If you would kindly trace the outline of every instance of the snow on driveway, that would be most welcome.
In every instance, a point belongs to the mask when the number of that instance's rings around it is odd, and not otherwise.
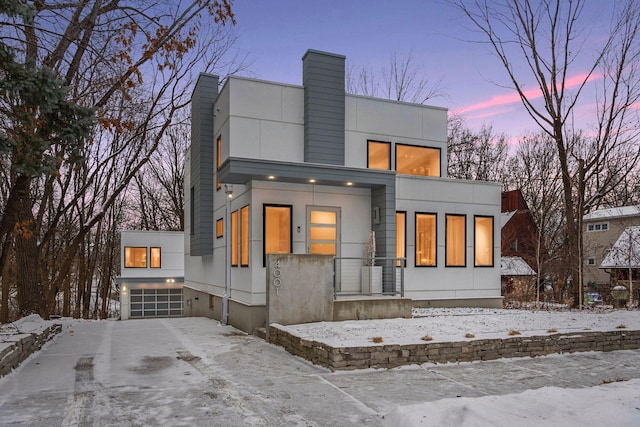
[[[578,425],[640,426],[640,351],[599,352],[442,365],[424,364],[391,369],[372,369],[335,373],[292,356],[280,348],[209,319],[199,318],[124,321],[98,321],[64,320],[63,332],[9,375],[0,379],[0,425],[43,426],[95,425],[100,426],[176,425],[203,426],[329,426],[374,425],[393,426]],[[535,312],[510,310],[432,309],[415,311],[416,318],[298,325],[289,327],[349,345],[371,345],[370,336],[382,336],[386,342],[414,342],[429,333],[436,340],[462,339],[466,332],[478,337],[495,336],[505,337],[510,329],[518,329],[523,334],[539,334],[555,327],[559,332],[582,330],[610,330],[622,325],[629,329],[640,329],[640,311],[580,312]]]

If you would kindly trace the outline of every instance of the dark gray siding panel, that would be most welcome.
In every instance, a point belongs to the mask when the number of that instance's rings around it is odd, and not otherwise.
[[[371,225],[376,234],[376,243],[377,255],[381,257],[396,257],[396,218],[395,185],[388,185],[386,186],[373,188],[371,198],[372,209],[378,208],[380,213],[380,223]],[[395,288],[395,277],[396,279],[395,268],[391,264],[385,263],[383,270],[383,292],[392,292]]]
[[[215,147],[213,106],[218,94],[218,76],[202,73],[199,77],[193,92],[191,110],[192,115],[191,132],[191,185],[193,189],[194,200],[192,204],[194,211],[191,217],[193,218],[192,231],[190,236],[191,256],[211,255],[213,251],[213,238],[214,232],[213,209],[214,179],[215,166],[214,157]]]
[[[305,120],[304,127],[305,148],[304,153],[304,162],[337,165],[344,165],[345,113],[345,56],[310,50],[303,56],[304,113]]]

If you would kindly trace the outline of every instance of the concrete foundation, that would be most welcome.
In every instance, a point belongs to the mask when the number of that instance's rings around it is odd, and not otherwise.
[[[418,308],[460,308],[464,307],[485,308],[495,308],[499,309],[503,308],[503,296],[498,297],[476,298],[444,299],[416,300],[412,300],[412,306]]]
[[[401,318],[407,318],[411,317],[413,302],[410,298],[396,298],[388,297],[372,298],[362,297],[358,299],[340,299],[333,302],[333,321],[354,320]]]

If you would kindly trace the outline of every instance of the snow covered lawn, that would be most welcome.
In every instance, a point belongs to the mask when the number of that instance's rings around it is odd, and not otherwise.
[[[417,344],[424,343],[423,337],[431,337],[430,342],[443,342],[462,341],[472,339],[507,338],[516,331],[522,336],[543,335],[553,333],[588,331],[610,331],[623,329],[640,330],[640,311],[612,310],[556,311],[467,308],[431,309],[413,309],[413,319],[390,319],[332,322],[322,322],[296,325],[282,326],[282,329],[301,338],[310,339],[335,347],[348,346],[363,346],[397,344]],[[377,343],[373,342],[374,337],[383,338]]]

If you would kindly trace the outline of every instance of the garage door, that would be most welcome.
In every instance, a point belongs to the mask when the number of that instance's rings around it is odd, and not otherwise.
[[[183,297],[182,288],[174,289],[130,289],[130,318],[167,317],[183,316]]]

